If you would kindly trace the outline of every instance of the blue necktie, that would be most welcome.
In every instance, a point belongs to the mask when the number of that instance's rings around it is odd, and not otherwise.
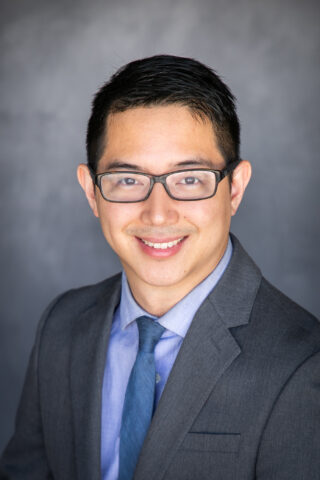
[[[139,331],[139,350],[133,367],[130,376],[125,396],[120,434],[119,471],[118,480],[131,480],[133,475],[142,446],[153,415],[155,391],[155,367],[154,350],[156,345],[165,329],[151,318],[143,316],[136,319]]]

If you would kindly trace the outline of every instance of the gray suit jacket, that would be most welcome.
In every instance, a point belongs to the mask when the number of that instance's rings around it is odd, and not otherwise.
[[[200,307],[185,338],[150,426],[136,469],[135,480],[254,480],[320,480],[320,325],[316,319],[295,304],[269,284],[234,237],[234,251],[230,264],[216,287]],[[114,311],[120,300],[120,275],[99,284],[71,291],[59,297],[47,309],[40,323],[26,378],[17,418],[15,433],[0,462],[0,479],[31,480],[100,480],[100,435],[102,382],[110,328]]]

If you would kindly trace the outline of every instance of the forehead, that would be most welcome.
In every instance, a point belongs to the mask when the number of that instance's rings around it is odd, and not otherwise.
[[[167,105],[165,106],[139,107],[112,114],[107,118],[106,134],[103,153],[99,165],[99,169],[105,169],[112,163],[117,162],[132,163],[146,170],[162,172],[176,163],[192,159],[201,158],[211,161],[214,166],[223,164],[223,158],[218,148],[215,134],[211,122],[194,114],[186,107],[178,105]]]

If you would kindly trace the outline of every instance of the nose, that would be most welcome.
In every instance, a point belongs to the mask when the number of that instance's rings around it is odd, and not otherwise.
[[[166,191],[164,187],[161,183],[155,183],[152,191],[148,199],[143,203],[143,207],[141,215],[141,219],[144,224],[149,225],[173,225],[178,221],[179,217],[177,201],[170,198]]]

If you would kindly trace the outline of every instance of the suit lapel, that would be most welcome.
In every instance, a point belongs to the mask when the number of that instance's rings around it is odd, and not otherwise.
[[[100,465],[101,407],[101,397],[103,377],[108,342],[114,311],[120,301],[120,276],[104,294],[102,298],[78,318],[75,322],[74,335],[72,340],[70,374],[71,391],[73,410],[75,460],[77,468],[77,479],[82,480],[101,480]]]
[[[212,305],[208,301],[200,309],[195,317],[184,341],[170,375],[157,409],[141,454],[136,473],[135,480],[145,479],[160,480],[170,462],[216,383],[226,369],[239,354],[240,349],[232,336],[221,322]],[[212,322],[215,327],[213,331]]]
[[[184,340],[164,390],[141,452],[135,475],[135,480],[160,480],[164,475],[172,459],[214,387],[226,370],[241,352],[240,348],[228,328],[248,323],[251,310],[261,279],[261,274],[259,270],[244,251],[238,241],[232,237],[234,247],[233,256],[225,273],[214,290],[200,307]]]

